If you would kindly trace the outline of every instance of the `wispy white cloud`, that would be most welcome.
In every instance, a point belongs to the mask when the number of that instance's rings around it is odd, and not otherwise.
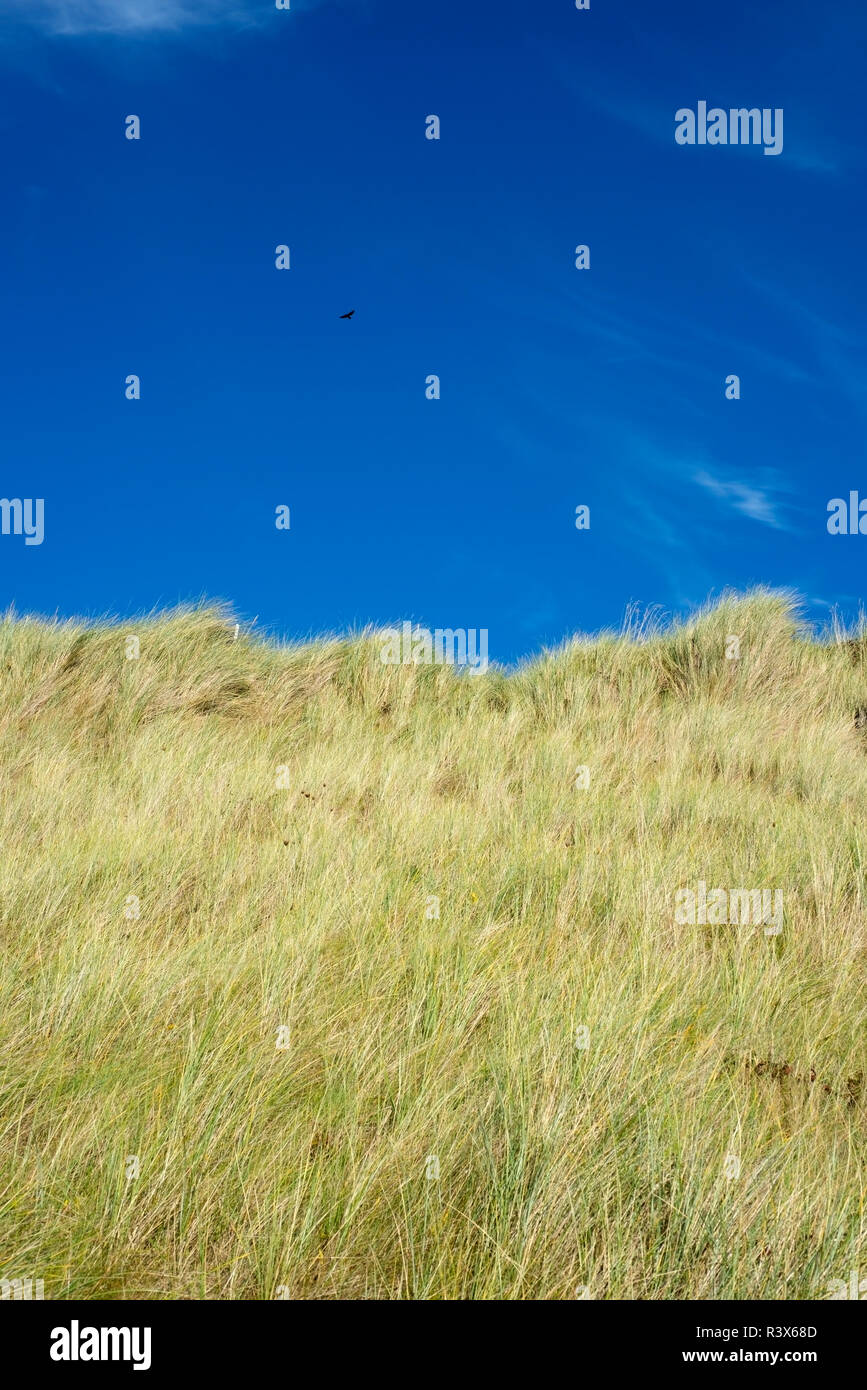
[[[0,0],[0,14],[15,15],[56,35],[103,34],[139,35],[150,33],[171,33],[196,26],[200,27],[235,21],[248,22],[263,12],[263,5],[246,0]]]
[[[790,290],[754,275],[746,275],[747,282],[769,299],[790,318],[798,330],[806,333],[813,346],[814,355],[824,376],[826,389],[839,391],[864,418],[867,414],[867,361],[862,330],[853,313],[851,298],[846,290],[834,299],[825,290],[820,310],[811,306]]]
[[[723,78],[707,75],[705,89],[694,94],[685,89],[676,96],[668,83],[654,85],[647,80],[637,87],[630,75],[630,85],[620,82],[603,66],[604,78],[597,72],[576,69],[574,62],[561,50],[540,45],[563,84],[590,108],[664,146],[674,147],[675,109],[693,106],[701,96],[727,110],[742,103],[727,98]],[[781,167],[829,177],[843,176],[851,164],[863,165],[863,151],[841,138],[839,131],[827,131],[824,112],[814,113],[802,105],[795,111],[787,112],[786,142]],[[694,70],[698,62],[704,63],[688,43],[676,43],[674,34],[656,30],[642,34],[641,43],[649,57],[647,71],[658,74],[666,60],[682,73]],[[743,105],[776,108],[776,100],[763,96]]]
[[[695,482],[732,507],[754,520],[777,529],[789,529],[779,515],[776,504],[767,490],[737,481],[726,481],[716,478],[702,469],[694,477]]]

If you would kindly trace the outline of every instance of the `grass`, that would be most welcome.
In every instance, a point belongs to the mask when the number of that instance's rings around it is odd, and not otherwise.
[[[719,1299],[827,1298],[828,1282],[865,1269],[865,839],[867,748],[852,716],[867,699],[867,641],[810,638],[789,596],[758,591],[723,600],[671,629],[636,622],[625,633],[575,641],[516,671],[459,676],[445,667],[383,666],[374,636],[288,648],[252,640],[218,607],[175,612],[120,627],[7,618],[0,626],[2,829],[0,868],[0,1276],[44,1278],[46,1298]],[[782,889],[784,929],[676,924],[675,894],[698,884]],[[725,659],[727,635],[740,635],[740,659]],[[590,788],[576,788],[577,766],[590,768]],[[126,637],[135,633],[141,655],[126,659]]]

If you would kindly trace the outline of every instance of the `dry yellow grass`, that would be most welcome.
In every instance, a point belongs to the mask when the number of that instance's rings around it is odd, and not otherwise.
[[[233,619],[213,608],[94,628],[8,618],[0,629],[2,722],[0,1276],[44,1278],[46,1298],[576,1298],[823,1298],[831,1280],[865,1268],[865,747],[852,716],[867,699],[867,664],[860,642],[820,644],[799,632],[787,597],[759,592],[723,601],[681,627],[576,641],[516,672],[459,677],[443,667],[384,667],[373,637],[287,648],[233,636]],[[697,884],[782,889],[786,913],[780,936],[743,926],[677,925],[674,895]],[[741,659],[725,659],[726,635],[740,635]],[[135,633],[141,656],[127,660],[124,638]],[[590,788],[576,788],[577,766],[590,768]]]

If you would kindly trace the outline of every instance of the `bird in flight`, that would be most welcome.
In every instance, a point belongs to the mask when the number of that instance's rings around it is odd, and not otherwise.
[[[352,310],[345,314],[340,316],[341,319],[351,319],[355,312],[355,310]]]

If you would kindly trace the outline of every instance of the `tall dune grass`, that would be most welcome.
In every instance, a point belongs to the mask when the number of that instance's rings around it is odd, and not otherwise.
[[[867,745],[852,716],[867,699],[867,641],[810,638],[789,596],[759,591],[723,600],[686,623],[576,640],[515,672],[462,676],[442,667],[383,666],[375,636],[285,648],[239,634],[229,613],[210,607],[97,627],[8,618],[0,627],[2,830],[0,865],[0,1278],[44,1278],[46,1298],[825,1299],[830,1281],[866,1271],[865,829]],[[784,930],[676,924],[675,894],[697,884],[782,889]],[[740,635],[741,659],[725,659],[727,635]],[[140,638],[139,658],[125,657],[128,634]],[[577,767],[590,768],[589,789],[576,788]]]

